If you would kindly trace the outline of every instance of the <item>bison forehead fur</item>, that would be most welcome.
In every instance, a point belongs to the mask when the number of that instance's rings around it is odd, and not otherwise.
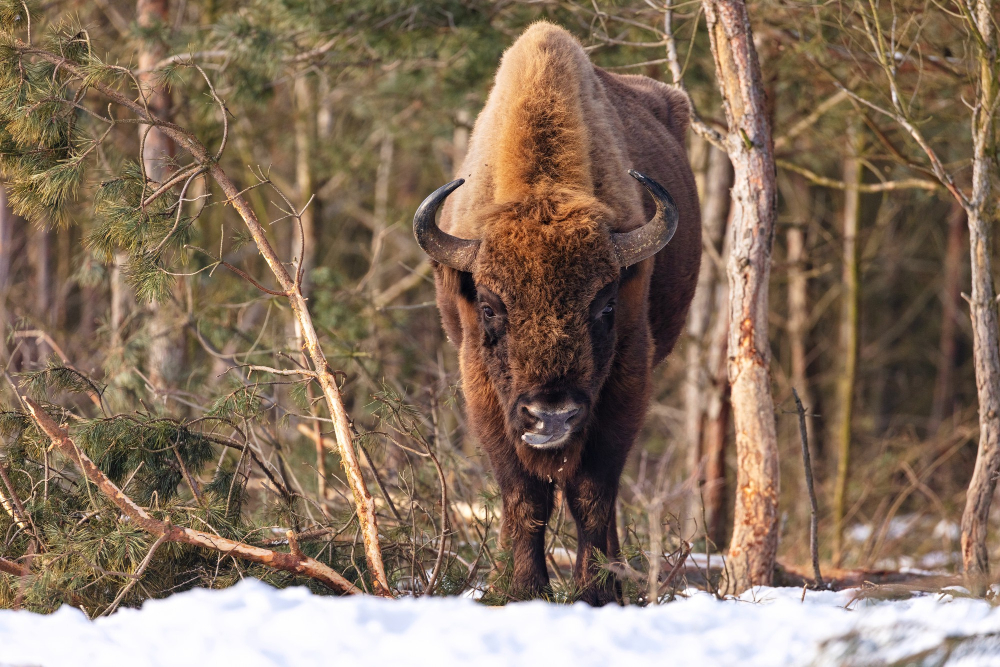
[[[592,65],[580,44],[567,31],[545,22],[532,25],[504,55],[494,86],[473,130],[467,155],[456,175],[466,180],[443,204],[439,228],[466,260],[435,267],[437,300],[446,334],[457,347],[470,427],[489,457],[503,498],[503,536],[513,552],[515,595],[537,595],[549,582],[544,555],[544,534],[558,484],[577,523],[579,543],[575,579],[586,601],[599,604],[615,599],[614,584],[598,582],[595,549],[613,560],[619,553],[615,508],[620,475],[643,421],[648,402],[652,367],[667,355],[678,338],[697,282],[701,254],[700,215],[693,177],[683,144],[691,113],[685,95],[647,77],[611,74]],[[613,235],[641,228],[654,212],[653,204],[627,172],[634,167],[662,185],[676,203],[678,216],[675,237],[657,254],[630,267],[620,266]]]
[[[590,321],[588,307],[600,289],[617,279],[619,272],[605,222],[608,211],[585,198],[505,205],[488,226],[473,275],[474,281],[501,296],[507,309],[507,336],[511,371],[526,386],[543,385],[574,373],[583,373],[588,362],[589,327]]]

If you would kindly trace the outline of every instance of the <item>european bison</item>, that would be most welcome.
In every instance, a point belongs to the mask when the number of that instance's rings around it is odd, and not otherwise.
[[[614,585],[596,583],[595,549],[614,559],[619,553],[615,508],[621,472],[644,419],[649,398],[651,369],[675,346],[694,292],[701,255],[700,215],[695,185],[683,143],[690,116],[688,99],[679,91],[647,77],[609,73],[593,65],[576,39],[560,27],[545,22],[533,24],[504,54],[490,95],[477,120],[458,179],[432,193],[415,213],[414,230],[419,244],[435,263],[437,301],[446,333],[458,349],[463,389],[472,430],[489,456],[503,499],[503,536],[513,552],[513,587],[518,596],[538,595],[549,581],[543,550],[556,485],[561,485],[576,523],[579,543],[574,576],[585,600],[596,605],[615,600]],[[435,212],[442,207],[440,226],[435,224]]]

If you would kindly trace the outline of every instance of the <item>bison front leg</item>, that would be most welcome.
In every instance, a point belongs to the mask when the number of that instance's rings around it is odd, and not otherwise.
[[[536,598],[549,583],[549,579],[544,554],[544,533],[553,507],[553,484],[525,475],[517,479],[501,483],[503,509],[502,542],[511,548],[513,563],[513,575],[510,595],[517,599]]]
[[[591,605],[600,606],[616,601],[620,594],[616,580],[610,573],[601,578],[597,551],[609,560],[616,560],[620,554],[615,513],[615,505],[618,491],[617,478],[611,479],[583,474],[566,487],[566,495],[570,509],[576,523],[578,536],[578,548],[574,574],[575,583],[582,593],[581,599]]]

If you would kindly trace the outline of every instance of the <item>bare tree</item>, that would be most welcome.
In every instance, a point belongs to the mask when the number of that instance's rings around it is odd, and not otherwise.
[[[891,106],[883,106],[838,83],[839,87],[861,104],[890,119],[911,137],[925,155],[931,172],[965,210],[970,238],[972,294],[966,298],[970,306],[973,335],[973,349],[979,412],[979,444],[975,468],[970,483],[963,515],[961,537],[963,564],[968,586],[981,595],[989,578],[989,562],[986,541],[989,512],[1000,469],[1000,336],[998,330],[996,294],[993,282],[991,254],[991,226],[996,214],[991,173],[997,166],[994,123],[1000,100],[1000,83],[997,35],[992,0],[960,0],[955,3],[963,19],[974,58],[970,73],[975,89],[975,98],[971,103],[971,187],[968,193],[963,191],[913,119],[897,78],[900,34],[886,26],[898,25],[894,6],[880,8],[891,13],[885,18],[874,0],[856,4],[862,18],[865,35],[888,88]]]
[[[995,213],[990,172],[996,168],[995,116],[1000,98],[998,87],[998,50],[992,0],[978,0],[974,3],[964,2],[969,27],[978,47],[979,80],[977,97],[972,115],[973,165],[971,196],[959,198],[966,212],[970,236],[972,291],[969,301],[972,315],[975,364],[979,410],[980,436],[977,459],[963,514],[961,542],[965,574],[977,591],[982,592],[989,576],[988,550],[986,544],[988,517],[1000,467],[1000,356],[996,299],[991,262],[991,227]]]
[[[733,214],[729,238],[731,245],[727,269],[729,278],[729,376],[738,461],[735,516],[725,586],[726,592],[739,593],[752,586],[771,584],[778,542],[778,502],[779,480],[778,455],[773,399],[770,385],[768,323],[768,286],[776,209],[776,185],[773,146],[759,64],[745,3],[740,0],[703,0],[719,88],[722,94],[729,131],[723,141],[734,169]]]

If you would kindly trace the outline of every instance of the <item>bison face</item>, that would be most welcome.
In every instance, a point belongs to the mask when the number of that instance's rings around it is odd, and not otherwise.
[[[543,208],[548,215],[540,215],[537,205],[530,202],[507,206],[491,214],[465,296],[471,305],[463,319],[463,359],[480,363],[502,409],[507,435],[535,449],[555,449],[565,446],[584,432],[595,401],[610,371],[616,337],[615,323],[620,270],[606,224],[607,212],[599,207],[553,206],[550,199]]]
[[[463,384],[472,412],[502,414],[503,424],[479,425],[480,437],[501,430],[520,447],[555,450],[581,440],[601,387],[610,373],[616,342],[616,321],[644,312],[644,297],[633,304],[632,313],[618,312],[619,287],[625,270],[660,251],[676,230],[677,212],[669,195],[659,184],[636,172],[629,172],[653,195],[658,213],[647,224],[629,232],[615,233],[609,230],[614,214],[591,196],[577,191],[548,191],[544,197],[495,205],[491,210],[480,212],[476,227],[485,231],[482,239],[461,239],[441,231],[434,222],[435,212],[445,198],[464,182],[460,179],[438,189],[423,202],[413,219],[417,242],[435,261],[458,271],[458,289],[464,302],[460,310]]]

